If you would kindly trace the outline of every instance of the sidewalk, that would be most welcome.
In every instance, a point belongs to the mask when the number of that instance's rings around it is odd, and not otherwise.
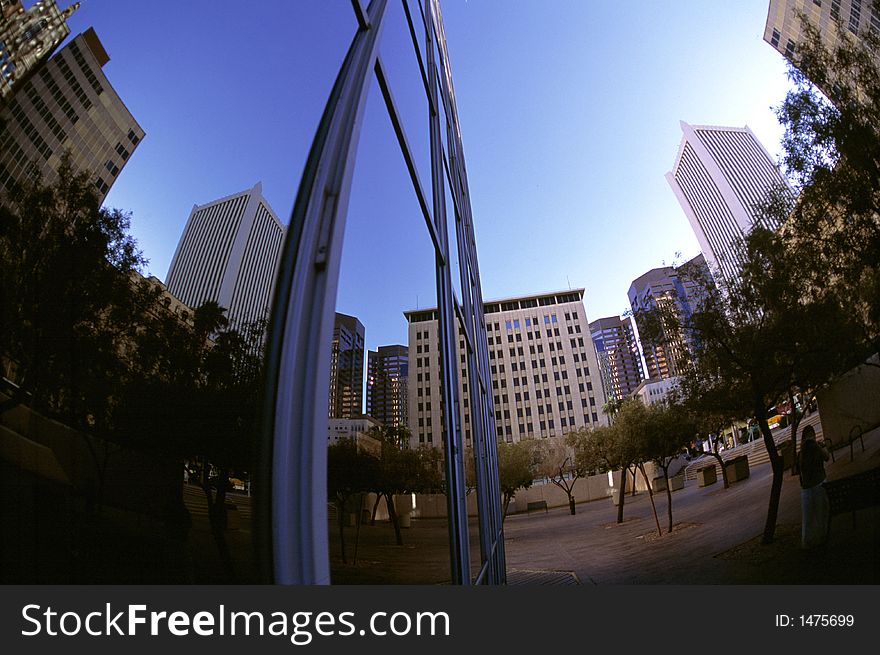
[[[667,534],[667,502],[665,492],[654,496],[663,536],[658,537],[647,491],[625,497],[624,524],[616,524],[616,509],[610,498],[577,505],[575,517],[566,508],[508,516],[505,522],[505,544],[509,584],[540,585],[681,584],[880,584],[880,508],[859,511],[855,529],[849,514],[833,518],[829,543],[823,554],[800,551],[800,489],[798,479],[785,470],[774,543],[765,546],[759,543],[766,517],[772,473],[768,462],[751,467],[750,477],[725,490],[720,479],[715,484],[701,489],[695,480],[687,482],[684,489],[673,493],[674,532]],[[412,527],[403,531],[404,547],[394,545],[393,529],[386,522],[361,528],[357,565],[340,563],[337,530],[331,526],[331,571],[334,584],[449,584],[447,524],[444,520],[412,520]],[[880,466],[880,428],[865,436],[865,453],[856,445],[854,461],[850,464],[848,447],[835,452],[836,462],[825,465],[830,480]],[[473,573],[480,564],[475,522],[471,520]],[[354,529],[347,536],[349,558],[353,551]]]
[[[658,537],[647,491],[626,498],[623,524],[616,524],[616,509],[609,500],[578,505],[575,517],[564,508],[545,514],[508,516],[505,526],[508,571],[569,571],[583,584],[877,584],[880,580],[878,561],[880,554],[880,511],[877,507],[859,512],[855,529],[849,514],[833,518],[829,543],[823,554],[800,551],[800,490],[798,479],[785,471],[774,543],[766,546],[759,543],[767,511],[772,473],[768,463],[752,467],[750,477],[724,490],[722,482],[700,489],[696,481],[689,481],[684,489],[673,493],[674,531],[667,535],[667,502],[665,492],[654,496],[663,536]],[[856,444],[854,461],[850,464],[848,447],[835,452],[837,462],[825,465],[829,481],[880,465],[880,428],[865,435],[865,453]]]

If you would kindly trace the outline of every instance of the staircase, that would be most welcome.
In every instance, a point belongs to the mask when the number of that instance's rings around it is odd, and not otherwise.
[[[743,455],[747,455],[750,468],[769,462],[769,457],[762,438],[730,449],[723,450],[719,453],[724,462]],[[691,462],[685,469],[685,481],[696,479],[698,470],[714,463],[718,480],[723,476],[716,459],[711,456],[703,456]],[[822,428],[818,412],[813,412],[809,416],[802,418],[798,426],[798,445],[800,445],[800,434],[806,425],[812,425],[820,441],[822,437]],[[789,439],[791,435],[790,426],[782,428],[778,428],[772,431],[776,445]]]

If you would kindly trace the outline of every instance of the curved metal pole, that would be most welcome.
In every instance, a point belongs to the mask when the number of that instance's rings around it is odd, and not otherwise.
[[[387,0],[373,0],[366,12],[367,19],[354,38],[331,93],[310,152],[296,198],[276,281],[267,347],[267,386],[259,470],[269,474],[263,488],[272,501],[263,503],[257,516],[257,543],[264,581],[285,584],[326,584],[330,582],[327,527],[326,482],[326,439],[328,420],[329,359],[343,236],[357,144],[367,94],[376,58]]]

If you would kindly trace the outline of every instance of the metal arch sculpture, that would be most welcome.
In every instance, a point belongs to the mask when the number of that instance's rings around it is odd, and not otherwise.
[[[375,73],[435,250],[443,398],[450,555],[453,584],[471,584],[462,438],[459,430],[456,340],[455,324],[458,320],[468,345],[468,374],[476,383],[476,398],[472,398],[482,567],[475,580],[479,583],[504,583],[505,575],[494,423],[485,326],[465,170],[450,71],[438,0],[431,0],[417,9],[425,30],[425,55],[422,59],[408,0],[402,1],[426,93],[429,112],[432,181],[430,209],[379,55],[379,43],[388,0],[373,0],[365,10],[360,0],[352,0],[359,27],[337,76],[312,145],[296,197],[277,277],[267,345],[267,387],[259,464],[264,476],[264,501],[256,510],[256,543],[264,581],[285,584],[329,584],[326,496],[326,453],[328,369],[344,230],[357,145],[371,76]],[[452,290],[445,202],[444,177],[449,183],[453,200],[463,299],[459,305]],[[445,112],[449,156],[444,155],[439,112]]]

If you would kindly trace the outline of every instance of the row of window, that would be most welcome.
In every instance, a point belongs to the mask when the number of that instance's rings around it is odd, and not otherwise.
[[[104,91],[102,86],[97,79],[91,67],[86,62],[78,46],[75,42],[72,42],[70,46],[72,52],[77,63],[97,95],[101,95]]]
[[[48,145],[25,113],[19,101],[13,100],[11,106],[11,112],[17,123],[21,126],[23,131],[40,154],[47,160],[51,157],[53,151]]]
[[[56,57],[60,71],[82,106],[87,111],[91,108],[92,104],[73,72],[64,58],[60,57]]]
[[[533,433],[538,426],[541,431],[555,430],[555,420],[551,418],[544,421],[522,423],[518,424],[519,434]],[[496,432],[498,437],[504,437],[507,442],[512,441],[512,426],[496,426]],[[566,417],[560,417],[560,427],[576,427],[576,422],[573,414]],[[583,414],[584,422],[586,424],[591,423],[590,415]],[[596,413],[592,413],[592,423],[598,422],[598,417]]]
[[[74,126],[80,118],[68,100],[64,95],[48,68],[45,67],[40,70],[40,77],[43,81],[56,104],[64,113],[70,121]]]
[[[29,84],[26,89],[26,93],[32,104],[43,119],[46,124],[55,136],[59,143],[63,143],[67,135],[56,119],[49,110],[45,103],[36,91],[33,85]]]

